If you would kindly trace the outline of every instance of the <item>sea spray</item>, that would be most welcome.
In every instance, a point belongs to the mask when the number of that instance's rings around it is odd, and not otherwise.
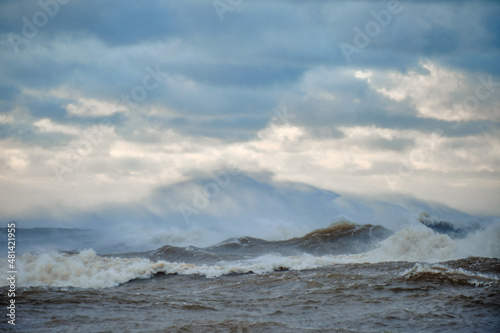
[[[393,234],[375,245],[375,249],[360,253],[348,253],[344,254],[326,253],[322,255],[315,255],[304,252],[319,245],[313,241],[321,237],[319,244],[328,252],[330,242],[333,250],[336,243],[342,242],[344,251],[349,248],[349,243],[355,244],[367,237],[374,230],[372,226],[362,226],[344,223],[310,233],[302,237],[284,241],[270,242],[256,239],[244,238],[212,247],[203,249],[189,248],[177,248],[180,253],[175,261],[161,259],[166,252],[161,251],[129,254],[118,257],[99,255],[90,249],[77,253],[49,252],[36,254],[26,253],[18,258],[18,287],[50,286],[56,287],[101,288],[113,287],[137,279],[147,279],[159,274],[198,275],[210,278],[238,274],[263,274],[275,271],[315,269],[335,265],[390,262],[422,262],[433,263],[466,258],[472,255],[484,257],[499,258],[498,243],[498,225],[492,225],[485,229],[477,231],[462,239],[453,239],[446,235],[440,234],[422,225],[405,228]],[[189,263],[182,259],[185,253],[196,254],[196,251],[224,259],[208,262]],[[290,256],[279,253],[284,246],[293,246],[294,251],[302,248],[302,252]],[[255,255],[252,245],[266,249],[267,253]],[[224,244],[231,245],[223,247],[226,257],[218,257]],[[5,257],[1,266],[8,264]]]

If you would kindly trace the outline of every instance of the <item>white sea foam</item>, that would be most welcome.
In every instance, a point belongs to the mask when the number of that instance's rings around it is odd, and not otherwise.
[[[336,264],[359,263],[371,263],[388,261],[435,262],[465,258],[469,256],[476,256],[500,258],[500,227],[497,223],[464,239],[452,239],[445,235],[439,234],[423,226],[410,227],[399,231],[380,243],[377,249],[365,253],[348,255],[329,255],[318,257],[306,254],[289,257],[270,254],[252,259],[222,262],[214,265],[197,265],[184,263],[160,261],[154,262],[147,259],[135,258],[126,259],[99,256],[92,250],[86,250],[76,254],[52,253],[32,254],[23,254],[17,258],[18,286],[53,286],[57,287],[68,286],[84,288],[102,288],[116,286],[135,279],[149,278],[158,273],[189,275],[197,274],[212,278],[230,274],[242,274],[252,272],[258,274],[270,272],[284,268],[294,270],[312,269]],[[7,271],[7,260],[5,257],[2,264],[4,271]]]
[[[105,257],[99,256],[92,250],[85,250],[78,254],[46,253],[38,255],[24,254],[18,258],[18,286],[22,287],[35,286],[53,286],[57,287],[68,286],[83,288],[101,288],[112,287],[136,279],[148,278],[158,273],[189,275],[203,275],[210,278],[231,274],[242,274],[250,272],[259,274],[273,271],[285,267],[299,270],[324,266],[337,263],[334,257],[316,257],[306,254],[300,256],[284,257],[273,255],[269,255],[249,260],[227,262],[216,265],[196,265],[184,263],[159,261],[154,262],[147,259],[135,258],[130,259]]]
[[[447,279],[452,281],[455,283],[464,284],[464,283],[475,286],[486,286],[498,282],[499,278],[481,273],[470,272],[461,268],[455,269],[443,265],[433,264],[427,264],[417,263],[411,268],[402,273],[402,277],[403,277],[409,280],[413,279],[417,279],[425,275],[429,275],[443,279]]]
[[[369,262],[394,261],[423,262],[435,262],[460,259],[473,256],[496,258],[500,258],[500,223],[496,223],[482,230],[479,230],[463,239],[453,239],[446,235],[437,233],[424,226],[415,226],[404,229],[397,232],[393,235],[380,243],[379,248],[361,255]]]
[[[436,233],[430,229],[425,227],[414,227],[401,230],[380,243],[379,248],[362,255],[370,262],[391,261],[407,261],[416,262],[420,261],[433,262],[455,259],[459,259],[456,255],[459,245],[457,241],[452,239],[446,235]]]

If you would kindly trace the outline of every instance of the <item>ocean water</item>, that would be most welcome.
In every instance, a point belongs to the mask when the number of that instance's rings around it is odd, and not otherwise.
[[[107,254],[88,249],[80,251],[32,250],[20,253],[17,259],[16,322],[15,329],[4,320],[0,325],[1,331],[36,332],[416,332],[500,332],[500,227],[498,223],[461,229],[445,224],[424,222],[393,232],[381,226],[363,225],[342,221],[326,228],[313,231],[300,237],[276,241],[247,237],[235,238],[207,247],[179,247],[168,245],[149,251]],[[88,236],[88,231],[62,230],[51,231],[76,238]],[[18,232],[27,239],[48,231],[25,229]],[[8,286],[2,281],[2,296],[7,294]],[[7,272],[7,261],[4,257],[1,268]],[[2,309],[7,305],[7,299],[2,297]]]

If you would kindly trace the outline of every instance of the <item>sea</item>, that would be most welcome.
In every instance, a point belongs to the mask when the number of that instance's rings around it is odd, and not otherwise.
[[[279,240],[241,236],[203,247],[165,245],[151,250],[110,253],[90,248],[76,249],[92,236],[93,230],[54,228],[16,229],[19,250],[16,256],[15,309],[15,325],[8,323],[9,281],[3,277],[1,284],[2,332],[301,332],[500,332],[500,222],[458,228],[448,222],[425,221],[394,231],[379,225],[356,224],[345,219],[298,237]],[[7,228],[1,230],[0,246],[6,248]],[[45,242],[63,241],[60,249],[49,248]],[[2,270],[6,276],[9,263],[6,254],[1,263]]]

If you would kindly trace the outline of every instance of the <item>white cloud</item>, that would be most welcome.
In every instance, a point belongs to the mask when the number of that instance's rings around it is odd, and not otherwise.
[[[421,118],[430,118],[448,121],[489,120],[500,121],[500,93],[490,92],[485,88],[477,88],[482,85],[482,81],[479,77],[467,76],[459,71],[446,69],[428,61],[420,65],[429,73],[419,73],[413,70],[407,73],[375,71],[369,75],[356,72],[355,76],[366,80],[375,91],[397,102],[408,100],[415,108]],[[484,80],[488,77],[483,75]],[[500,90],[497,86],[495,90]]]
[[[24,159],[13,156],[14,157],[10,157],[8,164],[12,169],[25,169],[28,164],[29,163],[25,160]]]
[[[356,71],[354,75],[357,78],[367,80],[369,81],[369,78],[374,74],[370,71]]]
[[[54,160],[65,165],[68,150],[79,137],[62,147],[54,148],[31,147],[25,144],[4,141],[1,146],[10,147],[9,159],[5,162],[11,168],[18,168],[2,174],[3,194],[0,209],[6,213],[19,214],[41,203],[33,193],[44,190],[45,206],[49,206],[48,202],[61,203],[78,210],[91,208],[104,202],[125,202],[147,196],[154,188],[186,180],[191,172],[202,171],[209,173],[222,168],[228,163],[236,165],[243,171],[251,172],[271,171],[276,180],[301,182],[340,193],[355,193],[363,195],[376,195],[391,191],[386,179],[387,175],[398,176],[400,163],[408,159],[412,151],[424,147],[430,149],[423,160],[415,161],[413,174],[403,178],[395,193],[408,193],[421,198],[444,202],[456,208],[472,211],[498,212],[497,205],[490,204],[495,185],[500,188],[500,180],[495,178],[500,162],[498,155],[500,144],[495,138],[499,133],[486,137],[481,135],[464,138],[451,138],[441,137],[437,145],[431,147],[422,143],[429,137],[426,133],[379,128],[372,126],[345,126],[340,128],[344,137],[319,139],[308,134],[302,127],[290,124],[282,125],[271,123],[252,139],[234,143],[221,140],[186,136],[176,132],[149,129],[157,139],[152,142],[142,143],[127,139],[112,131],[105,134],[102,143],[95,145],[79,164],[63,177],[65,181],[59,182],[49,161]],[[373,142],[380,139],[385,140],[405,139],[414,143],[403,152],[378,148]],[[39,126],[48,130],[72,132],[76,129],[60,128],[46,119]],[[7,189],[14,189],[6,198]],[[25,185],[19,184],[20,174]],[[17,200],[23,204],[17,205],[11,203]],[[463,192],[456,196],[457,189]],[[71,201],[67,195],[71,190]]]
[[[100,117],[109,116],[115,113],[119,112],[123,112],[127,111],[126,107],[117,103],[116,104],[89,98],[79,98],[77,103],[71,103],[66,106],[67,113],[74,115],[88,117]]]
[[[0,114],[0,124],[10,124],[14,122],[14,117],[12,115],[4,114]]]
[[[78,129],[72,126],[65,125],[59,124],[52,122],[49,118],[45,118],[40,120],[33,123],[33,125],[39,128],[39,129],[42,133],[53,132],[66,134],[73,135],[77,135],[81,132]]]

